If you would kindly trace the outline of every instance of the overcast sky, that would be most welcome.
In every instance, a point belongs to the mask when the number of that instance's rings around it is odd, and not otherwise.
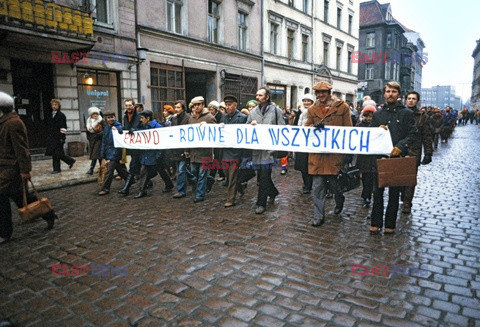
[[[454,85],[456,89],[456,94],[466,101],[471,95],[471,85],[473,78],[473,59],[472,54],[476,44],[476,40],[480,39],[480,0],[458,0],[454,1],[438,0],[379,0],[379,3],[390,3],[393,17],[407,27],[419,33],[426,46],[425,50],[428,54],[428,63],[423,67],[422,87],[429,87],[437,85]]]

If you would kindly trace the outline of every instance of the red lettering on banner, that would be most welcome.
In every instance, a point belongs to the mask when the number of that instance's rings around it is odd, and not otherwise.
[[[142,141],[140,133],[137,133],[136,135],[135,144],[140,143],[141,145]]]
[[[159,144],[160,142],[160,138],[159,134],[157,130],[155,130],[151,133],[153,133],[153,139],[154,144]]]
[[[142,132],[142,134],[145,140],[146,145],[147,144],[149,143],[151,138],[151,134],[148,132]]]

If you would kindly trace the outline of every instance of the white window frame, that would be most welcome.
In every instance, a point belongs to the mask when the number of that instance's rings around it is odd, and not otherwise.
[[[98,26],[109,28],[113,28],[114,23],[113,22],[114,20],[112,6],[114,5],[112,4],[113,0],[92,0],[91,1],[92,8],[95,13],[95,19],[94,24]],[[97,9],[97,2],[99,2],[100,1],[104,1],[106,4],[107,18],[107,22],[100,21],[98,20]]]
[[[238,11],[237,13],[238,27],[238,44],[239,50],[243,51],[247,51],[248,39],[248,14],[242,11]],[[244,23],[242,24],[240,20],[241,15],[245,16],[244,17]]]
[[[211,15],[208,11],[208,7],[207,8],[207,38],[208,42],[216,44],[220,44],[220,19],[221,21],[220,8],[221,2],[220,2],[213,0],[209,0],[206,6],[210,6],[209,5],[210,2],[215,3],[217,6],[217,16],[215,16]],[[216,19],[216,35],[214,35],[214,31],[213,26],[209,25],[211,20],[213,21],[213,19]],[[215,42],[215,37],[213,36],[216,36],[216,40]]]
[[[270,52],[273,54],[277,55],[279,50],[279,34],[280,26],[278,23],[271,21],[270,22]],[[275,27],[275,30],[272,28]]]
[[[169,32],[177,34],[183,34],[184,32],[184,26],[183,22],[185,21],[184,17],[184,1],[180,0],[167,0],[166,3],[166,28]],[[180,31],[176,31],[176,21],[177,17],[176,12],[176,5],[180,5],[181,7],[179,20],[180,18]],[[173,4],[171,10],[169,10],[169,4]],[[173,29],[169,29],[169,23],[171,24],[172,28]]]
[[[374,48],[375,46],[375,33],[373,32],[371,33],[367,33],[366,36],[366,48]]]
[[[374,64],[372,63],[368,63],[366,64],[365,65],[365,80],[372,80],[374,77]]]
[[[391,61],[387,61],[385,64],[385,80],[390,80],[391,72]]]

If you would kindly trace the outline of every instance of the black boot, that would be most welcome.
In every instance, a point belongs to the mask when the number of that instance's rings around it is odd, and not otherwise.
[[[146,191],[148,187],[149,182],[151,182],[151,180],[147,178],[149,174],[145,174],[140,180],[139,182],[141,186],[140,185],[140,189],[137,195],[134,196],[135,199],[141,198],[147,196],[147,192]]]
[[[96,164],[96,160],[92,160],[91,163],[90,167],[87,173],[87,174],[92,175],[93,175],[95,166]]]
[[[131,175],[129,174],[126,180],[124,187],[120,190],[119,189],[118,193],[123,195],[126,196],[129,194],[129,190],[131,186],[134,182],[134,175]]]

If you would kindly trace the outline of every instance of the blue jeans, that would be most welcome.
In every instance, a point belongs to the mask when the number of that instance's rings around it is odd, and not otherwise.
[[[187,189],[187,161],[183,160],[177,162],[177,192],[186,195]]]
[[[191,171],[194,176],[197,176],[197,186],[195,198],[198,199],[204,199],[205,197],[207,186],[207,177],[209,170],[207,169],[203,169],[201,163],[191,163]]]

